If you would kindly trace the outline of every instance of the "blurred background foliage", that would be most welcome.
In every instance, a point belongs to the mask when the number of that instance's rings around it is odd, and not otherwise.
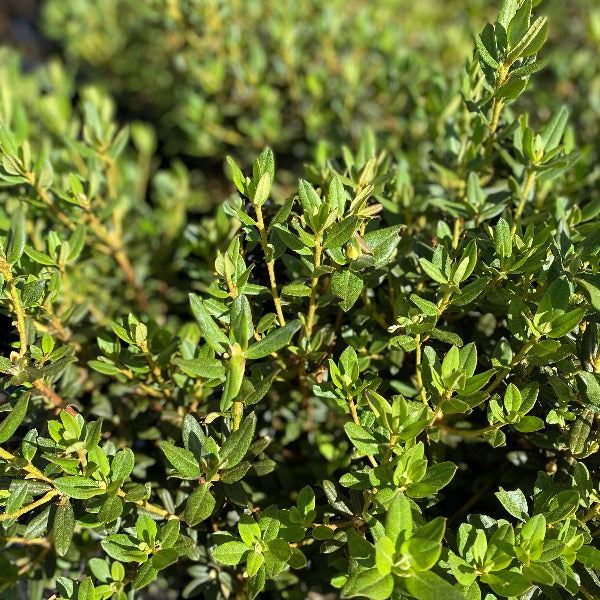
[[[447,89],[472,51],[472,34],[497,11],[496,3],[485,0],[432,0],[428,2],[385,0],[369,3],[358,0],[280,2],[273,0],[37,0],[6,0],[0,9],[0,34],[4,41],[24,47],[26,64],[29,68],[51,55],[60,55],[77,81],[106,88],[116,99],[120,119],[142,119],[155,127],[161,158],[184,157],[188,166],[213,180],[213,195],[222,196],[219,182],[224,155],[230,153],[245,165],[254,151],[270,144],[278,156],[280,165],[297,175],[304,160],[327,158],[328,149],[355,143],[366,126],[373,129],[391,151],[398,150],[418,160],[427,158],[433,128],[443,133],[445,110],[451,111],[457,89]],[[543,109],[564,102],[570,109],[578,141],[596,153],[600,112],[600,76],[597,69],[600,46],[600,7],[595,0],[547,0],[537,9],[551,17],[550,43],[543,58],[550,65],[537,76],[536,90],[525,98],[542,121],[549,117]]]

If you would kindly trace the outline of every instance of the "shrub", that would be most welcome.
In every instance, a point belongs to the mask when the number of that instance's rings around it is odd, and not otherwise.
[[[1,307],[14,327],[0,362],[7,397],[0,426],[1,524],[0,585],[7,591],[18,585],[33,599],[48,593],[71,599],[147,597],[283,597],[293,599],[338,588],[341,597],[438,599],[597,597],[599,497],[597,463],[600,391],[597,320],[600,307],[598,199],[587,197],[587,166],[579,167],[565,108],[560,108],[538,129],[510,106],[525,90],[546,36],[546,19],[531,17],[532,1],[505,0],[499,18],[476,38],[475,56],[429,127],[431,155],[387,155],[367,132],[358,146],[314,162],[292,192],[277,182],[273,152],[262,151],[247,174],[229,159],[231,177],[237,190],[219,211],[194,223],[186,170],[181,165],[155,174],[151,203],[146,200],[155,141],[151,129],[136,123],[130,130],[116,126],[110,99],[91,87],[78,91],[57,63],[25,76],[13,59],[0,89],[2,203]]]

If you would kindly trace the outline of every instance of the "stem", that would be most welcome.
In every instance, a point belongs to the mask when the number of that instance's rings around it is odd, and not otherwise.
[[[514,215],[513,222],[511,228],[511,235],[515,234],[517,227],[517,223],[522,214],[526,204],[531,189],[535,182],[536,176],[535,172],[532,169],[529,173],[522,191],[521,197],[518,205]]]
[[[307,317],[306,327],[307,337],[310,338],[312,333],[313,326],[317,303],[317,288],[319,277],[314,275],[311,280],[311,290],[308,314]],[[322,252],[321,239],[321,232],[316,232],[315,237],[314,270],[318,269],[321,265],[321,256]]]
[[[152,504],[145,500],[138,500],[133,503],[137,505],[152,513],[160,516],[166,518],[175,519],[179,519],[178,515],[174,515],[166,510],[156,506]],[[116,494],[121,497],[125,497],[127,495],[120,488]]]
[[[41,480],[50,484],[53,484],[53,480],[47,477],[38,469],[30,463],[23,466],[15,467],[30,474],[33,478]],[[9,463],[11,463],[16,460],[16,456],[12,454],[4,449],[0,447],[0,459],[4,460]]]
[[[160,368],[153,358],[149,349],[147,341],[144,341],[139,344],[140,349],[144,354],[147,362],[151,370],[153,376],[158,384],[163,385],[165,382]]]
[[[259,231],[261,239],[261,244],[265,258],[270,281],[271,292],[277,315],[280,326],[285,326],[285,319],[283,315],[280,298],[278,294],[274,266],[274,260],[266,260],[269,253],[267,233],[264,222],[261,206],[255,204],[255,208],[257,220],[257,227]]]
[[[44,384],[41,380],[37,380],[33,382],[33,386],[37,389],[57,407],[61,407],[65,405],[63,399],[55,392],[50,388]]]
[[[421,335],[417,334],[415,337],[416,347],[416,370],[415,374],[418,388],[421,399],[424,405],[428,407],[428,402],[426,393],[424,388],[422,376],[422,356]]]
[[[233,431],[237,431],[240,427],[241,421],[243,414],[243,402],[234,402],[233,407],[233,422],[232,427]]]
[[[23,357],[27,350],[27,341],[25,321],[25,313],[12,271],[11,266],[5,259],[0,264],[0,271],[9,287],[11,300],[16,318],[16,324],[19,336],[19,341],[20,345],[19,352],[19,356]]]
[[[0,515],[0,521],[10,520],[15,519],[28,512],[48,502],[53,498],[58,495],[58,491],[54,489],[49,491],[43,496],[37,500],[28,505],[21,508],[13,513],[5,513]]]
[[[488,397],[489,397],[496,388],[503,380],[510,371],[521,362],[526,355],[537,342],[538,338],[534,338],[523,345],[521,349],[511,362],[509,366],[502,369],[497,373],[495,379],[485,391]]]
[[[492,118],[490,124],[490,137],[489,135],[486,151],[486,156],[489,157],[493,149],[495,133],[498,127],[502,110],[504,107],[504,100],[494,97],[492,104]],[[505,83],[508,70],[508,67],[501,65],[499,70],[495,88],[497,90]]]

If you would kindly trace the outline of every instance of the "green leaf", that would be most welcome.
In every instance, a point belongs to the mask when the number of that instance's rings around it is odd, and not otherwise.
[[[121,516],[123,509],[123,502],[120,497],[114,495],[106,498],[106,499],[101,506],[98,515],[98,519],[103,523],[111,523]]]
[[[480,35],[475,37],[476,46],[482,61],[495,70],[499,70],[500,65],[496,59],[494,58],[486,47]]]
[[[416,598],[420,600],[464,600],[463,594],[455,587],[438,575],[430,571],[425,571],[421,572],[416,572],[406,579],[406,586],[409,592]]]
[[[583,545],[577,552],[577,560],[583,564],[587,567],[596,571],[600,571],[600,550],[592,546],[587,545]]]
[[[186,478],[197,478],[200,474],[200,467],[198,461],[195,457],[192,452],[184,448],[177,447],[170,443],[164,441],[160,443],[161,449],[164,453],[167,459],[180,475]]]
[[[96,597],[93,583],[92,578],[88,576],[89,577],[84,578],[79,585],[77,600],[95,600]]]
[[[220,452],[220,458],[222,462],[227,461],[227,467],[230,468],[238,464],[245,456],[252,442],[256,425],[256,417],[255,413],[250,413],[242,422],[238,430],[231,433],[222,446]]]
[[[245,514],[241,514],[238,523],[238,528],[239,534],[243,541],[247,546],[251,547],[261,538],[261,531],[259,525],[252,516]]]
[[[298,189],[299,193],[299,197],[304,211],[307,215],[314,215],[318,210],[321,204],[321,199],[308,181],[304,180],[300,180]]]
[[[428,468],[424,477],[417,483],[412,484],[406,492],[409,497],[414,498],[423,498],[435,493],[450,483],[456,473],[457,467],[454,463],[448,461],[436,464]]]
[[[29,394],[23,394],[14,407],[5,419],[0,424],[0,444],[10,439],[24,419],[27,413],[29,398]]]
[[[281,291],[283,295],[294,297],[309,297],[311,294],[311,289],[309,286],[302,284],[289,284],[282,287]]]
[[[263,358],[274,352],[278,351],[288,344],[293,336],[301,328],[301,322],[298,320],[293,320],[280,327],[251,346],[248,349],[245,353],[245,358],[253,360]]]
[[[532,5],[532,0],[524,0],[509,24],[507,30],[510,46],[513,47],[519,43],[525,35],[529,28]]]
[[[581,397],[586,400],[585,404],[588,408],[596,410],[596,412],[600,412],[600,383],[598,377],[595,373],[581,372],[577,374],[577,382]]]
[[[22,210],[18,210],[13,214],[13,218],[11,228],[8,233],[5,251],[6,260],[11,264],[15,264],[21,257],[25,249],[25,245],[27,237],[25,215]]]
[[[522,574],[512,571],[497,571],[499,572],[487,574],[481,577],[481,581],[488,584],[494,593],[503,597],[515,597],[525,593],[532,585],[529,579]]]
[[[359,455],[375,455],[378,451],[378,445],[377,441],[365,427],[356,424],[352,422],[349,422],[344,425],[344,429],[349,438],[359,453]]]
[[[227,411],[231,406],[239,394],[245,371],[245,365],[246,361],[244,356],[239,354],[234,354],[227,363],[226,368],[226,378],[221,399],[220,406],[220,411]],[[234,345],[239,349],[240,346]]]
[[[106,490],[98,486],[98,482],[90,478],[78,476],[67,476],[54,479],[54,485],[62,495],[72,498],[79,499],[88,499],[96,496],[105,494]]]
[[[348,269],[342,269],[334,273],[331,279],[331,290],[335,296],[341,299],[340,306],[344,312],[348,312],[359,298],[363,288],[363,280],[356,274]]]
[[[56,507],[56,511],[53,523],[54,535],[54,546],[58,556],[64,556],[67,552],[70,546],[75,526],[75,518],[73,508],[68,500]]]
[[[235,185],[239,192],[246,194],[245,179],[246,179],[242,172],[233,158],[227,155],[226,159],[231,169],[232,173],[232,178]]]
[[[245,555],[251,550],[247,545],[240,541],[229,541],[214,548],[212,552],[214,559],[225,565],[236,565],[241,563]]]
[[[519,489],[511,491],[507,491],[500,487],[498,492],[494,493],[507,512],[519,520],[524,521],[528,518],[528,506],[526,498],[523,492]]]
[[[132,582],[132,589],[140,589],[148,585],[155,580],[158,575],[158,569],[153,565],[153,561],[151,560],[143,563],[137,572],[135,577]]]
[[[512,63],[517,59],[535,55],[541,48],[546,41],[548,30],[547,17],[539,17],[531,26],[518,44],[509,53],[507,57],[508,61]]]
[[[556,317],[551,322],[551,330],[547,333],[548,337],[555,339],[566,335],[579,325],[584,316],[586,311],[585,308],[578,308]]]
[[[190,293],[189,298],[192,312],[198,323],[202,334],[208,345],[217,352],[224,353],[229,346],[229,340],[223,331],[217,325],[202,301],[197,295]]]
[[[197,377],[208,380],[209,379],[219,379],[225,376],[225,368],[222,362],[218,360],[204,359],[175,359],[174,364],[180,368],[184,373],[190,377]]]
[[[509,223],[504,219],[500,217],[494,229],[494,241],[496,253],[503,259],[508,258],[512,255],[512,242]]]
[[[543,145],[544,152],[550,152],[559,146],[562,137],[568,120],[569,114],[568,109],[563,105],[558,111],[554,112],[551,118],[541,132],[540,135]]]
[[[101,545],[105,552],[112,558],[121,562],[145,562],[148,557],[147,553],[139,549],[139,541],[131,535],[123,534],[112,534],[101,540]]]
[[[204,483],[198,486],[190,495],[187,500],[184,515],[184,519],[190,526],[194,526],[208,518],[213,512],[216,502],[214,497],[210,492],[210,484]]]
[[[394,581],[391,574],[382,575],[377,568],[372,568],[361,572],[357,575],[354,589],[357,595],[365,596],[371,600],[385,600],[391,596],[394,588]]]
[[[422,268],[429,277],[435,281],[439,283],[444,284],[448,283],[448,280],[442,272],[439,267],[435,265],[431,262],[424,258],[420,258],[419,262]]]
[[[266,571],[264,565],[261,565],[256,574],[248,578],[247,587],[248,600],[254,600],[264,588],[266,580]]]
[[[255,206],[262,206],[269,196],[272,184],[271,174],[268,172],[262,173],[262,175],[256,187],[256,191],[252,200]]]
[[[358,215],[350,215],[344,219],[333,224],[327,232],[323,247],[326,248],[338,248],[347,243],[357,230],[359,221]]]

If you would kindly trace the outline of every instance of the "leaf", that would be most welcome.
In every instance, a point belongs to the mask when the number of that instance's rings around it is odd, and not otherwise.
[[[525,35],[529,28],[532,5],[532,0],[524,0],[512,19],[507,28],[508,37],[509,37],[510,46],[513,47],[519,43]]]
[[[177,447],[170,443],[164,441],[160,443],[161,449],[164,453],[167,459],[180,475],[186,478],[197,478],[200,474],[200,467],[198,461],[195,457],[192,452],[184,448]]]
[[[190,495],[187,500],[184,515],[184,519],[189,526],[194,526],[208,518],[213,512],[216,502],[214,497],[210,492],[210,486],[207,482],[199,485]]]
[[[355,447],[358,451],[360,455],[375,455],[378,451],[378,445],[377,441],[365,427],[356,424],[352,422],[349,422],[344,425],[344,430]]]
[[[89,577],[84,578],[79,585],[77,600],[95,600],[96,597],[93,583],[92,578],[88,576]]]
[[[502,597],[515,597],[525,593],[532,585],[529,579],[522,574],[512,571],[497,571],[499,572],[487,574],[481,577],[481,581],[488,584],[491,588],[493,592]]]
[[[155,580],[158,575],[158,569],[153,565],[153,561],[150,560],[143,563],[137,572],[135,577],[132,582],[132,589],[140,589],[148,585]]]
[[[70,546],[75,526],[75,518],[73,509],[69,501],[57,506],[53,523],[54,535],[54,546],[58,556],[64,556],[67,552]]]
[[[304,212],[308,215],[312,215],[317,212],[321,204],[321,200],[316,192],[309,182],[305,180],[300,180],[298,188],[299,196]]]
[[[512,254],[512,242],[509,223],[504,219],[500,217],[494,229],[494,241],[496,253],[502,258],[509,258]]]
[[[482,60],[489,66],[495,70],[499,70],[500,65],[496,59],[494,58],[486,47],[481,37],[482,36],[476,36],[475,39],[477,49]]]
[[[5,419],[0,424],[0,444],[10,439],[24,419],[27,413],[29,398],[29,394],[23,394],[14,407]]]
[[[548,32],[548,25],[546,17],[539,17],[531,26],[519,43],[507,56],[508,61],[512,63],[518,58],[528,57],[537,53],[542,47],[546,40]]]
[[[238,354],[234,354],[228,362],[226,368],[226,378],[221,399],[220,406],[220,411],[227,411],[231,406],[234,400],[238,397],[242,383],[245,371],[245,356]],[[239,347],[236,343],[235,345],[239,350]]]
[[[269,196],[272,184],[271,174],[268,171],[262,174],[256,188],[256,190],[252,201],[255,206],[262,206]]]
[[[555,339],[568,334],[580,323],[584,316],[586,311],[585,308],[578,308],[556,317],[551,322],[551,330],[547,333],[548,337]]]
[[[227,461],[227,467],[230,468],[238,464],[245,456],[252,442],[256,425],[256,413],[250,413],[242,422],[238,430],[231,433],[222,446],[220,452],[220,458],[222,462]]]
[[[335,296],[341,299],[340,306],[344,312],[348,312],[359,298],[363,288],[363,280],[356,274],[348,269],[342,269],[334,273],[331,279],[331,290]]]
[[[266,580],[266,572],[263,564],[258,570],[256,574],[248,578],[247,587],[248,600],[254,600],[264,588]]]
[[[582,371],[582,372],[577,373],[577,377],[578,389],[581,395],[585,400],[584,404],[589,408],[595,409],[598,412],[600,412],[600,383],[596,374]]]
[[[519,489],[511,491],[507,491],[500,487],[498,492],[494,493],[507,512],[519,520],[524,521],[528,518],[528,506],[526,498],[523,492]]]
[[[280,327],[257,342],[249,347],[245,354],[245,358],[253,360],[263,358],[274,352],[278,351],[288,344],[293,336],[301,328],[301,322],[298,320],[293,320]]]
[[[414,498],[423,498],[435,493],[450,483],[456,473],[457,467],[454,463],[448,461],[434,465],[428,469],[424,477],[417,483],[412,484],[406,492],[409,497]]]
[[[409,592],[416,598],[420,600],[464,600],[463,594],[455,587],[438,575],[430,571],[425,571],[421,572],[416,572],[406,579],[406,586]]]
[[[212,552],[213,558],[224,565],[236,565],[241,563],[245,554],[251,550],[247,545],[240,541],[230,541],[215,547]]]
[[[326,235],[323,247],[326,248],[339,248],[351,239],[358,226],[359,220],[358,216],[354,214],[349,216],[344,219],[333,224],[329,229]]]
[[[98,482],[90,478],[78,476],[67,476],[54,479],[54,485],[62,495],[72,498],[79,499],[88,499],[96,496],[105,494],[106,490],[98,486]]]
[[[8,233],[5,251],[6,260],[11,264],[15,264],[21,257],[25,249],[25,245],[27,237],[25,215],[22,210],[19,210],[14,213],[11,227]]]
[[[587,545],[583,545],[577,552],[577,560],[583,564],[587,567],[596,571],[600,571],[600,550],[592,546]]]
[[[148,557],[147,553],[139,549],[139,541],[131,535],[123,534],[112,534],[101,540],[101,545],[105,552],[112,558],[121,562],[145,562]]]
[[[219,379],[225,376],[225,368],[222,362],[215,359],[198,358],[194,359],[175,359],[174,364],[180,368],[184,373],[190,377],[198,377],[206,380],[211,379]]]
[[[81,224],[76,227],[69,239],[70,253],[69,251],[68,260],[70,262],[76,260],[80,254],[84,247],[85,243],[86,228],[85,225]]]
[[[365,596],[371,600],[385,600],[390,597],[394,588],[394,580],[391,574],[382,575],[375,567],[361,572],[356,576],[355,591],[357,595]]]
[[[519,0],[504,0],[498,16],[497,22],[503,26],[506,31],[510,23],[517,11],[519,3]]]
[[[282,287],[281,293],[284,295],[295,297],[309,297],[311,294],[311,289],[309,286],[302,284],[289,284]]]
[[[434,265],[433,263],[428,260],[424,258],[420,258],[419,262],[422,268],[429,277],[438,283],[445,284],[449,282],[438,266]]]
[[[238,523],[238,528],[239,534],[243,541],[247,546],[252,547],[261,536],[261,531],[259,525],[251,515],[241,514]]]
[[[217,352],[222,353],[229,347],[229,340],[223,331],[217,325],[202,301],[197,295],[190,293],[189,298],[192,312],[198,323],[202,334],[208,345]]]
[[[563,105],[558,111],[554,112],[551,118],[541,132],[540,135],[543,145],[544,152],[550,152],[559,146],[563,134],[568,120],[569,114],[568,109]]]

